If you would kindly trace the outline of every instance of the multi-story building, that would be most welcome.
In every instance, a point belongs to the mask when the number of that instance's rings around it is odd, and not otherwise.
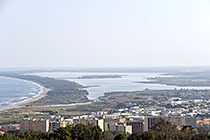
[[[144,123],[144,131],[150,131],[152,128],[153,127],[157,124],[158,124],[161,119],[162,121],[162,118],[161,117],[147,116],[146,118],[145,116]]]
[[[49,130],[49,119],[31,119],[27,118],[29,119],[24,119],[20,121],[20,128],[21,132],[31,131],[35,131],[48,132]]]
[[[86,125],[91,124],[96,125],[94,126],[99,126],[103,133],[104,131],[104,119],[92,118],[83,118],[81,119],[74,119],[73,121],[73,125],[82,124]]]
[[[166,120],[173,124],[174,124],[181,127],[184,126],[183,117],[166,117]]]
[[[5,132],[15,131],[19,131],[20,129],[20,125],[18,124],[11,124],[7,125],[3,125],[1,126],[1,130]]]
[[[184,126],[193,126],[191,127],[196,128],[196,120],[192,117],[185,117],[184,120]]]
[[[60,127],[60,122],[58,121],[50,121],[49,124],[49,132],[52,133],[56,130],[60,128],[61,126]]]
[[[58,116],[52,116],[49,121],[49,132],[52,133],[56,130],[60,128],[61,127],[66,127],[68,125],[72,124],[71,120],[67,120],[67,121],[63,119],[65,118]]]
[[[122,132],[128,134],[132,134],[132,126],[131,125],[127,125],[122,123],[106,122],[106,131],[115,132]]]
[[[126,125],[132,126],[132,133],[134,133],[143,132],[144,126],[144,122],[142,121],[131,121],[126,123],[128,124]]]

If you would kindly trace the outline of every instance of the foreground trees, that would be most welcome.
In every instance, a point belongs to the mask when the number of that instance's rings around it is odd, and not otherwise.
[[[103,134],[101,130],[98,126],[90,125],[92,124],[87,125],[79,124],[75,126],[70,126],[63,128],[58,129],[58,130],[51,134],[47,133],[37,132],[32,132],[30,131],[25,133],[21,133],[17,135],[13,135],[5,134],[4,136],[0,136],[0,140],[128,140],[180,140],[210,140],[210,136],[206,133],[203,133],[191,127],[184,127],[180,130],[177,129],[177,126],[170,123],[166,121],[162,120],[150,131],[145,132],[141,133],[137,133],[129,135],[127,135],[123,133],[117,133],[114,137],[113,133],[109,132],[103,132]]]
[[[195,129],[191,127],[184,127],[180,130],[177,129],[177,126],[166,121],[162,120],[157,125],[153,127],[152,131],[149,131],[141,133],[137,133],[133,134],[128,137],[128,140],[209,140],[210,138],[210,137],[208,134],[200,133],[197,132],[196,129]]]
[[[0,140],[102,140],[102,132],[100,128],[91,124],[87,125],[79,124],[75,126],[69,126],[64,128],[60,128],[52,134],[39,132],[32,132],[30,131],[25,133],[21,133],[17,135],[11,135],[7,134],[3,136],[0,137]]]
[[[117,133],[114,139],[115,140],[126,140],[127,136],[126,134],[122,133]]]

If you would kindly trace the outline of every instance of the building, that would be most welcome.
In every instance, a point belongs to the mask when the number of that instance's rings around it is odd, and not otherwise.
[[[29,119],[24,119],[20,121],[20,128],[21,132],[31,131],[35,131],[48,132],[49,130],[49,119],[31,119],[27,118]]]
[[[52,133],[56,130],[60,128],[61,127],[66,127],[68,125],[72,124],[71,121],[73,120],[66,120],[68,121],[64,120],[64,118],[60,116],[51,116],[49,119],[49,132]]]
[[[69,123],[65,121],[49,121],[49,132],[52,133],[56,130],[60,128],[61,127],[67,127],[65,126],[69,125]]]
[[[52,133],[56,130],[60,128],[61,126],[60,127],[60,122],[56,121],[50,121],[49,124],[49,132]]]
[[[124,125],[125,129],[124,127],[124,133],[128,134],[132,134],[132,126],[130,125]]]
[[[181,127],[184,126],[183,117],[167,117],[166,120],[169,121],[169,122]]]
[[[78,124],[84,124],[85,125],[92,124],[96,126],[99,126],[103,133],[104,131],[104,127],[105,129],[104,124],[104,119],[92,118],[83,118],[79,119],[73,119],[73,124],[74,126]]]
[[[144,126],[144,122],[142,121],[130,121],[132,122],[127,122],[127,125],[132,126],[132,133],[134,133],[143,132]]]
[[[210,127],[210,119],[205,119],[201,120],[197,120],[196,123],[196,127]]]
[[[18,131],[20,130],[20,125],[18,124],[10,124],[8,125],[3,125],[1,126],[1,130],[5,132]]]
[[[145,117],[144,124],[144,131],[150,131],[152,128],[153,127],[157,124],[160,123],[158,122],[164,118],[151,116],[146,116],[148,117]]]
[[[106,122],[106,131],[115,132],[122,132],[128,134],[132,134],[132,126],[131,125],[127,125],[122,123],[108,122]]]
[[[184,120],[184,126],[193,126],[191,127],[196,128],[196,120],[192,117],[187,117],[183,118]]]
[[[0,136],[3,136],[5,133],[6,132],[0,131]]]

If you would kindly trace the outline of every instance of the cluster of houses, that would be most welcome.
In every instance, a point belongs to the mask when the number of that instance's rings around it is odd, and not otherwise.
[[[210,119],[208,119],[209,109],[210,109],[208,100],[183,100],[180,98],[172,98],[167,101],[163,102],[158,105],[145,108],[143,107],[132,105],[130,107],[119,109],[108,109],[97,112],[93,112],[88,115],[76,116],[72,117],[50,116],[46,118],[39,119],[29,118],[25,118],[20,120],[19,124],[14,124],[4,125],[0,126],[0,135],[6,132],[14,132],[16,131],[25,132],[30,130],[35,131],[39,131],[52,133],[56,130],[61,127],[65,127],[69,125],[73,125],[74,126],[78,124],[83,124],[85,125],[92,124],[100,127],[102,131],[117,132],[123,132],[129,134],[140,132],[148,131],[152,129],[152,127],[156,125],[160,120],[166,120],[176,125],[178,129],[187,126],[191,126],[195,128],[206,126],[210,128]]]

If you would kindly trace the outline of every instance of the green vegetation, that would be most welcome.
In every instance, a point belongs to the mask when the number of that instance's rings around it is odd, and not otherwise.
[[[137,133],[133,134],[128,137],[128,140],[206,140],[210,139],[210,137],[208,134],[208,133],[199,132],[199,131],[191,127],[185,127],[180,130],[177,129],[177,126],[170,123],[166,121],[162,120],[157,125],[153,127],[152,131],[149,131],[141,133]]]
[[[117,133],[115,137],[114,136],[114,140],[126,140],[127,136],[126,134],[122,133]]]
[[[50,133],[34,132],[30,131],[25,133],[16,134],[16,135],[5,134],[5,135],[0,137],[0,140],[102,140],[102,132],[100,128],[91,124],[87,125],[79,124],[75,126],[68,126],[64,128],[59,128],[59,129],[53,133],[49,134]]]
[[[183,99],[183,100],[196,99],[209,99],[210,97],[210,90],[191,90],[183,89],[179,90],[173,89],[175,90],[147,90],[143,91],[125,92],[115,92],[105,93],[105,96],[99,98],[102,103],[108,105],[110,109],[111,108],[115,108],[116,109],[128,107],[126,106],[131,103],[144,108],[153,106],[157,105],[162,106],[160,105],[164,105],[164,101],[166,101],[174,97],[179,97]]]
[[[114,140],[114,134],[110,132],[106,131],[107,132],[103,132],[102,137],[103,140]]]
[[[79,124],[75,126],[68,126],[64,128],[60,128],[56,131],[54,133],[48,134],[50,133],[35,132],[31,132],[31,131],[24,133],[9,135],[11,134],[6,134],[2,136],[0,136],[0,140],[127,140],[125,139],[132,140],[206,140],[210,139],[210,137],[207,132],[204,131],[200,131],[194,128],[190,127],[184,127],[180,130],[177,129],[177,126],[166,121],[162,120],[157,125],[153,127],[151,131],[144,132],[127,135],[123,133],[118,133],[114,136],[111,132],[106,132],[102,133],[101,129],[97,126],[95,126],[91,124],[87,125]]]
[[[210,80],[206,79],[197,79],[189,77],[157,77],[153,78],[149,78],[147,79],[151,81],[139,81],[135,83],[155,84],[161,84],[170,85],[177,86],[186,87],[190,86],[205,87],[210,86]]]
[[[165,74],[168,75],[173,75],[175,76],[165,77],[158,77],[148,78],[149,81],[137,81],[136,83],[156,84],[162,84],[178,86],[185,87],[191,86],[202,87],[206,87],[210,86],[210,73],[209,71],[203,72],[203,71],[201,72],[180,72]]]

